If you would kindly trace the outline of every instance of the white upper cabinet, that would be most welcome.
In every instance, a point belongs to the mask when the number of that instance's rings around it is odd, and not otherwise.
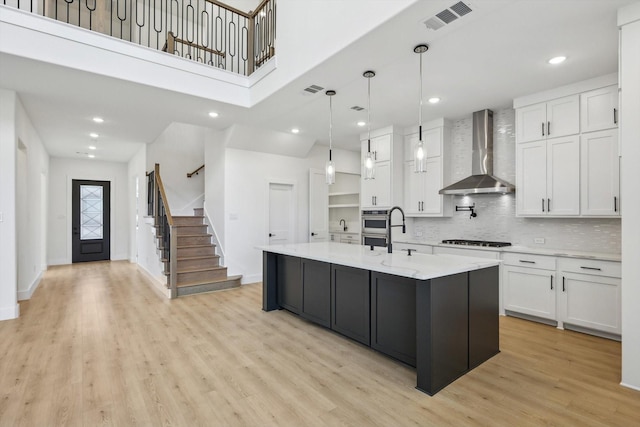
[[[577,134],[580,129],[580,106],[579,95],[572,95],[545,102],[532,105],[517,109],[516,114],[516,140],[520,143]]]
[[[518,216],[575,216],[580,214],[580,151],[579,138],[574,136],[557,139],[520,144],[516,147],[516,186],[517,190],[516,205]]]
[[[581,129],[582,133],[614,128],[618,127],[618,89],[617,85],[613,85],[602,88],[580,94],[581,112]]]
[[[449,176],[448,159],[450,132],[450,126],[444,119],[438,119],[423,125],[423,139],[427,152],[426,172],[416,173],[414,167],[413,154],[420,137],[416,134],[405,135],[404,152],[404,210],[406,215],[410,217],[440,217],[452,215],[452,207],[451,196],[440,195],[439,190],[443,188],[445,182]]]
[[[545,92],[531,95],[513,100],[516,111],[516,216],[529,216],[620,217],[620,181],[617,118],[618,93],[616,75],[612,74],[580,82]]]
[[[588,216],[620,216],[620,177],[618,150],[618,129],[611,129],[602,131],[585,133],[581,137],[581,214]]]
[[[361,135],[362,176],[361,181],[361,209],[374,209],[379,210],[388,209],[396,205],[401,205],[403,194],[402,190],[403,174],[402,166],[403,154],[402,137],[394,131],[394,126],[372,131],[371,150],[374,155],[375,163],[374,179],[368,180],[364,178],[364,160],[368,147],[368,141],[365,136]]]

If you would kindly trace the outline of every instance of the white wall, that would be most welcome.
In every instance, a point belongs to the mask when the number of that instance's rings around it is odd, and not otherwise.
[[[618,24],[622,26],[621,41],[621,107],[620,128],[621,142],[621,186],[623,205],[622,236],[622,384],[640,390],[640,262],[640,223],[637,218],[640,207],[640,199],[638,195],[638,186],[640,182],[640,143],[640,77],[640,14],[640,1],[619,10]]]
[[[72,202],[71,187],[73,179],[111,181],[111,260],[117,260],[128,259],[129,237],[129,199],[128,169],[126,163],[94,161],[87,159],[52,158],[50,160],[49,177],[49,208],[48,261],[49,265],[70,264],[72,260],[71,220]]]
[[[49,170],[49,156],[39,136],[18,97],[16,103],[16,135],[18,139],[18,159],[20,159],[20,168],[15,172],[18,178],[17,187],[17,204],[19,208],[17,212],[18,276],[18,300],[29,299],[38,285],[43,271],[46,270],[46,252],[47,232],[46,223],[48,216],[47,200],[48,196],[47,185]]]
[[[233,149],[226,149],[225,158],[225,249],[226,263],[230,275],[243,274],[243,283],[262,281],[262,254],[255,247],[268,244],[267,214],[268,210],[268,182],[295,183],[297,193],[296,232],[294,238],[296,242],[308,242],[309,190],[309,168],[324,168],[328,155],[328,148],[315,146],[305,159]],[[337,172],[360,173],[360,153],[334,149],[333,156]]]
[[[217,246],[217,254],[224,257],[225,237],[225,169],[225,145],[229,136],[232,131],[229,129],[224,132],[208,131],[205,144],[205,161],[206,167],[204,172],[205,180],[205,201],[204,206],[206,214],[209,218],[212,224],[214,237],[214,241]],[[221,260],[224,264],[227,261]]]
[[[204,152],[204,140],[208,129],[192,125],[180,123],[171,123],[152,144],[147,145],[146,164],[147,173],[152,171],[157,162],[160,166],[160,174],[162,179],[172,215],[193,215],[193,207],[203,207],[204,193],[204,174],[201,170],[198,175],[187,178],[186,174],[192,172],[205,163]]]
[[[16,152],[17,142],[15,126],[16,106],[16,92],[0,89],[0,221],[0,320],[17,318],[19,314],[19,306],[17,302],[17,268],[16,245],[16,227],[15,206],[16,196],[15,192],[16,184],[15,176],[16,166]]]
[[[564,218],[519,218],[515,216],[515,195],[494,195],[454,196],[453,203],[459,205],[476,204],[477,217],[470,220],[468,212],[454,212],[451,218],[420,218],[409,220],[406,237],[424,241],[437,241],[456,238],[499,241],[507,241],[513,244],[541,248],[547,248],[608,253],[621,253],[621,220],[615,219],[582,218],[578,219]],[[511,109],[494,111],[494,174],[515,185],[515,111]],[[471,175],[471,164],[472,118],[469,117],[453,122],[451,141],[451,175],[449,184]],[[534,238],[545,238],[545,244],[534,244]]]

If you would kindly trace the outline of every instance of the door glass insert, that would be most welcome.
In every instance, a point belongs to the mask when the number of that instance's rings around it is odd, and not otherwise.
[[[80,185],[80,211],[81,215],[80,222],[80,239],[83,240],[103,239],[103,186]]]

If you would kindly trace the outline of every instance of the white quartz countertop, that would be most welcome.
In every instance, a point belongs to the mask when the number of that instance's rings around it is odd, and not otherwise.
[[[496,260],[452,255],[431,255],[414,253],[409,257],[406,252],[388,254],[385,248],[376,248],[372,251],[369,246],[343,244],[331,242],[316,242],[312,243],[261,246],[257,249],[269,252],[325,262],[421,280],[425,280],[500,265],[500,261]]]
[[[573,258],[590,259],[606,261],[621,261],[621,254],[577,251],[560,249],[542,248],[536,248],[517,245],[498,248],[492,247],[470,246],[450,244],[445,244],[435,241],[421,241],[409,239],[399,239],[392,242],[397,243],[443,247],[465,249],[482,250],[496,252],[523,253]]]

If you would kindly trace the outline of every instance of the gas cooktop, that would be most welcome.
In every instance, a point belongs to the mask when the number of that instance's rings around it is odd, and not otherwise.
[[[507,242],[500,242],[488,241],[474,240],[452,239],[447,240],[443,240],[442,243],[445,244],[463,245],[470,246],[494,247],[500,247],[511,246],[511,243]]]

